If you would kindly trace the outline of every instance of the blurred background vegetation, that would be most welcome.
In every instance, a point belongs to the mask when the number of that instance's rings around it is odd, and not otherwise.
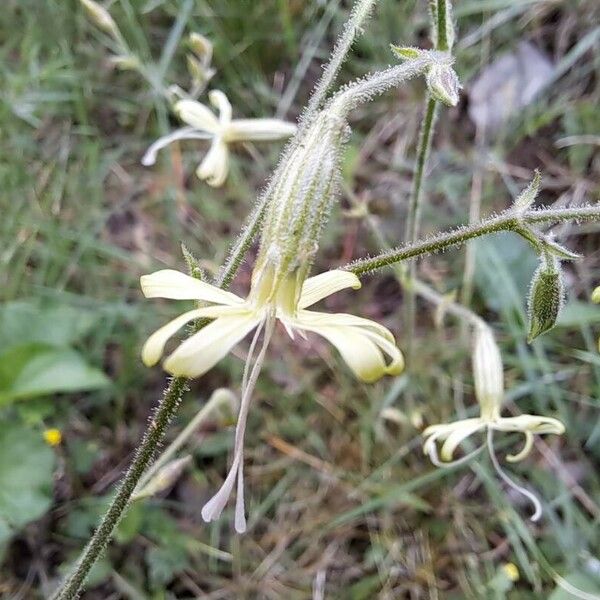
[[[215,412],[197,431],[183,454],[193,457],[177,481],[161,494],[133,504],[108,552],[95,569],[85,599],[264,598],[443,598],[576,598],[556,584],[559,575],[594,599],[600,596],[600,358],[596,349],[600,310],[588,303],[590,290],[600,281],[598,225],[556,227],[558,239],[586,257],[567,266],[568,300],[559,328],[527,346],[525,298],[537,257],[515,236],[498,236],[473,245],[474,277],[464,276],[464,249],[420,261],[418,276],[442,294],[458,293],[494,326],[502,346],[507,374],[507,410],[556,415],[568,426],[563,438],[537,439],[533,455],[516,469],[544,499],[544,520],[534,525],[527,520],[529,507],[503,488],[484,459],[460,470],[435,470],[420,452],[422,427],[468,413],[474,404],[468,342],[461,324],[420,302],[415,356],[404,375],[372,385],[357,384],[331,348],[316,338],[293,348],[284,335],[274,339],[256,394],[247,437],[249,533],[235,536],[228,517],[208,526],[201,521],[199,509],[222,481],[232,440],[232,416]],[[3,0],[0,21],[0,596],[17,599],[45,598],[86,541],[133,452],[167,378],[159,369],[145,370],[138,357],[147,334],[182,310],[178,303],[144,302],[139,291],[139,275],[164,267],[185,269],[179,246],[182,240],[209,271],[216,271],[278,156],[278,144],[238,148],[226,186],[215,191],[193,175],[204,145],[198,141],[170,147],[151,170],[140,166],[142,153],[155,138],[178,126],[164,98],[133,72],[115,70],[101,38],[75,0]],[[458,28],[457,69],[465,88],[459,107],[441,113],[427,178],[423,228],[428,234],[507,207],[537,167],[545,173],[539,203],[556,206],[599,201],[600,8],[596,0],[458,0],[454,9]],[[350,6],[336,0],[117,0],[107,5],[131,46],[168,82],[187,87],[185,35],[197,30],[213,42],[216,74],[210,85],[226,91],[238,116],[298,116]],[[424,92],[423,82],[416,81],[353,113],[353,136],[344,167],[344,193],[324,236],[318,271],[377,250],[382,240],[401,242]],[[428,45],[426,1],[382,0],[341,75],[342,82],[393,62],[388,44]],[[393,329],[402,348],[402,290],[390,271],[368,279],[360,293],[335,295],[328,307],[374,318]],[[191,386],[170,435],[174,438],[219,386],[238,388],[243,362],[232,356]],[[250,269],[244,266],[233,288],[247,289]],[[535,79],[537,95],[523,92]]]

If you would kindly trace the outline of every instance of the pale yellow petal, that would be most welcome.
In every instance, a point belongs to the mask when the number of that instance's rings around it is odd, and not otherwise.
[[[371,332],[395,344],[394,335],[385,327],[375,321],[354,315],[345,313],[336,313],[332,314],[315,311],[303,310],[298,310],[297,317],[299,321],[305,322],[314,327],[326,326],[347,327],[352,327],[360,329],[366,332]]]
[[[386,374],[391,375],[397,375],[403,370],[404,362],[402,354],[392,341],[393,337],[389,331],[376,323],[350,315],[330,315],[302,310],[291,324],[295,328],[316,333],[324,337],[336,347],[344,360],[358,378],[366,382],[374,382]],[[386,364],[385,355],[390,358],[390,362]],[[385,335],[381,333],[380,328],[384,331]]]
[[[232,116],[232,108],[230,103],[225,94],[219,90],[213,90],[208,93],[211,104],[217,108],[219,112],[219,121],[222,127],[227,125],[231,122]]]
[[[361,287],[361,283],[357,276],[347,271],[337,270],[332,270],[306,279],[303,285],[298,305],[300,309],[306,308],[327,297],[343,289],[349,288],[358,289]]]
[[[208,152],[199,166],[196,172],[197,176],[202,180],[204,180],[213,187],[218,187],[222,186],[226,179],[228,173],[229,153],[226,143],[220,138],[215,138]]]
[[[460,421],[453,424],[455,427],[453,431],[448,435],[441,449],[440,454],[442,460],[447,461],[452,460],[456,448],[467,438],[473,434],[485,428],[485,424],[477,420],[478,422],[471,423],[466,421]]]
[[[182,343],[168,358],[164,364],[164,369],[176,376],[197,377],[204,374],[229,353],[231,349],[259,324],[261,317],[247,311],[245,314],[218,318]]]
[[[180,100],[175,105],[174,110],[181,120],[195,128],[204,131],[214,134],[218,133],[220,129],[219,121],[212,111],[206,106],[196,101],[190,100]]]
[[[529,431],[523,432],[525,438],[525,442],[522,449],[516,454],[507,454],[505,459],[509,462],[519,462],[525,458],[529,455],[533,446],[534,441],[534,437],[533,433]]]
[[[141,277],[140,282],[143,293],[148,298],[162,298],[188,300],[200,300],[217,304],[232,305],[241,305],[244,301],[234,294],[175,270],[165,269]]]
[[[174,319],[153,333],[144,344],[142,351],[142,360],[146,366],[151,366],[157,363],[162,355],[166,342],[182,327],[190,321],[204,317],[207,318],[216,318],[228,312],[237,311],[239,315],[239,309],[231,307],[217,306],[213,306],[192,310],[187,312]]]
[[[224,131],[224,135],[227,141],[231,142],[248,141],[273,141],[287,138],[295,134],[297,128],[295,124],[276,119],[236,119],[231,122]]]
[[[556,418],[527,414],[513,417],[499,418],[493,425],[493,429],[501,431],[530,432],[533,434],[555,434],[559,435],[565,432],[564,424]]]

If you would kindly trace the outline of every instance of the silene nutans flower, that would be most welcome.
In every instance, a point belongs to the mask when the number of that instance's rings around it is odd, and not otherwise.
[[[189,99],[178,100],[174,107],[174,111],[186,126],[160,138],[149,147],[142,159],[143,166],[149,166],[155,163],[158,151],[175,141],[192,139],[211,140],[210,148],[195,172],[198,177],[214,187],[221,187],[226,179],[229,168],[229,145],[236,142],[270,141],[288,138],[296,132],[296,125],[279,119],[233,119],[231,105],[225,94],[218,90],[211,90],[208,95],[210,103],[218,110],[218,118],[209,107],[197,101]]]
[[[328,215],[336,191],[339,168],[339,151],[347,136],[347,127],[340,115],[320,113],[295,143],[290,145],[266,192],[267,207],[263,222],[260,248],[254,267],[249,295],[244,298],[174,270],[163,270],[140,278],[145,297],[195,300],[204,303],[201,307],[188,311],[152,334],[142,349],[143,362],[149,366],[159,362],[168,339],[187,323],[202,318],[212,319],[211,323],[184,341],[164,362],[164,368],[175,376],[198,377],[205,373],[230,352],[233,347],[254,330],[242,381],[240,409],[237,422],[232,465],[222,487],[203,508],[202,516],[208,522],[218,519],[237,482],[234,528],[240,533],[246,530],[243,481],[243,449],[245,429],[252,393],[262,366],[267,348],[278,321],[293,341],[296,335],[303,337],[308,333],[316,333],[332,343],[355,375],[362,381],[373,382],[385,375],[398,375],[405,364],[391,331],[376,322],[349,314],[330,314],[307,309],[337,291],[349,288],[358,289],[361,285],[356,275],[348,271],[334,270],[312,277],[308,276],[318,245],[319,234]]]
[[[499,349],[489,328],[483,323],[476,327],[473,357],[473,368],[476,397],[479,405],[480,413],[479,417],[461,420],[454,423],[431,425],[422,434],[426,438],[422,449],[435,465],[442,467],[452,466],[466,462],[486,447],[495,469],[503,480],[511,487],[528,498],[533,503],[535,510],[531,519],[535,521],[541,516],[541,506],[537,497],[527,490],[518,485],[504,472],[495,454],[493,446],[493,436],[495,432],[516,432],[524,434],[525,442],[519,453],[505,456],[508,462],[518,462],[527,457],[531,451],[535,434],[563,434],[565,429],[563,424],[555,418],[526,414],[513,417],[501,417],[501,407],[504,395],[503,368]],[[460,459],[453,460],[454,453],[462,442],[476,433],[483,433],[487,436],[484,444]],[[443,442],[438,456],[437,447],[438,442]]]

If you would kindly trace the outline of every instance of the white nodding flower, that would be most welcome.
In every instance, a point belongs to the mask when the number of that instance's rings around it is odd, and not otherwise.
[[[209,150],[196,171],[198,177],[214,187],[219,187],[224,183],[228,172],[229,151],[228,144],[246,141],[271,141],[287,138],[295,133],[296,128],[294,124],[277,119],[232,119],[232,107],[225,94],[218,90],[212,90],[209,94],[210,103],[218,109],[219,117],[206,105],[191,99],[184,99],[177,102],[174,109],[178,116],[187,126],[163,137],[150,146],[142,159],[142,165],[149,166],[155,163],[157,152],[174,141],[189,139],[212,139]]]
[[[164,361],[164,368],[175,376],[200,377],[227,355],[236,344],[256,329],[248,355],[242,386],[240,408],[236,428],[233,462],[220,491],[203,507],[202,514],[206,522],[217,520],[225,506],[237,480],[235,527],[239,533],[246,530],[243,485],[243,441],[250,400],[276,320],[280,321],[293,341],[295,334],[316,333],[332,343],[355,375],[362,381],[373,382],[385,375],[398,375],[404,367],[403,357],[390,331],[376,322],[348,314],[330,314],[306,309],[341,289],[361,287],[358,278],[350,272],[338,270],[329,271],[302,281],[297,272],[280,279],[268,263],[254,278],[251,291],[246,299],[174,270],[163,270],[141,277],[141,287],[146,297],[197,300],[209,305],[186,312],[152,334],[143,347],[142,358],[148,367],[160,361],[167,340],[187,323],[202,318],[213,319],[211,323],[190,336]],[[251,367],[260,333],[264,332],[262,345]]]
[[[525,440],[523,447],[518,453],[506,456],[507,462],[518,462],[527,457],[532,449],[535,434],[562,434],[565,430],[563,423],[552,417],[525,414],[512,417],[501,417],[501,406],[504,393],[503,370],[500,352],[490,329],[485,324],[480,324],[476,328],[473,356],[473,365],[475,392],[480,410],[480,416],[445,424],[438,424],[427,427],[423,433],[425,440],[423,447],[424,452],[436,466],[453,466],[466,462],[481,451],[486,445],[496,470],[505,482],[531,500],[536,508],[531,520],[537,520],[541,514],[541,507],[536,497],[528,491],[514,483],[501,468],[493,450],[493,435],[494,431],[523,433]],[[485,444],[461,458],[453,460],[454,454],[462,442],[476,433],[487,433],[487,440]],[[439,456],[437,446],[438,442],[442,443]]]

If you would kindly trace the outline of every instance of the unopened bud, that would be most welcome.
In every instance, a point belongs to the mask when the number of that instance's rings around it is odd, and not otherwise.
[[[499,418],[501,405],[504,393],[504,379],[501,355],[492,331],[487,325],[482,323],[476,327],[472,360],[476,398],[480,406],[480,416],[485,422]]]
[[[107,10],[98,3],[93,0],[80,0],[89,17],[98,27],[116,38],[119,36],[119,29]]]
[[[598,286],[593,292],[591,296],[592,303],[593,302],[599,304],[600,304],[600,286]]]
[[[531,285],[528,304],[529,314],[529,323],[528,342],[530,343],[540,335],[550,330],[555,326],[564,298],[564,286],[558,260],[553,257],[546,255],[542,260],[533,277]]]
[[[188,71],[193,80],[201,84],[206,84],[214,75],[215,71],[192,55],[188,53],[186,60]]]
[[[206,37],[198,33],[195,32],[190,34],[188,40],[189,46],[205,66],[211,63],[213,52],[213,45]]]
[[[429,91],[433,98],[449,106],[454,106],[458,105],[460,85],[458,78],[452,67],[448,64],[433,64],[429,69],[426,76],[426,81]]]

